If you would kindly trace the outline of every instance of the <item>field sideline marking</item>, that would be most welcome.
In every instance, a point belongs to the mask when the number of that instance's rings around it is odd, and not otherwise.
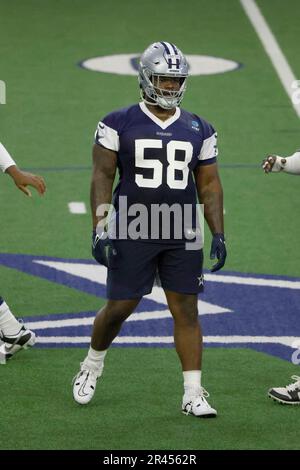
[[[247,16],[261,41],[263,46],[275,69],[297,115],[300,119],[300,105],[293,102],[292,96],[295,90],[292,87],[292,83],[297,80],[277,41],[260,10],[254,0],[239,0],[244,9]]]
[[[69,172],[76,171],[92,171],[92,166],[85,166],[51,167],[35,167],[29,166],[31,167],[26,167],[22,168],[26,171],[35,172],[64,172],[71,171]],[[221,163],[218,165],[222,168],[233,168],[244,169],[259,168],[259,164],[244,163],[240,162],[238,163]],[[298,132],[298,129],[295,129],[294,132]],[[290,128],[289,131],[290,133]]]
[[[295,341],[299,341],[299,337],[285,336],[244,336],[240,335],[234,336],[222,336],[218,335],[216,336],[204,336],[203,341],[207,344],[211,343],[226,344],[243,344],[247,343],[258,344],[281,344],[286,346],[293,347],[292,345]],[[173,344],[174,340],[173,336],[119,336],[112,342],[115,344],[160,344]],[[90,336],[51,336],[47,337],[37,337],[37,344],[65,344],[63,343],[81,344],[90,343]]]

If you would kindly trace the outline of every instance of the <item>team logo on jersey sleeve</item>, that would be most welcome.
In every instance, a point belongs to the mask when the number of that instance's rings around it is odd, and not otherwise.
[[[106,132],[106,126],[100,121],[98,124],[95,134],[95,141],[99,143],[99,144],[101,143],[101,139],[105,138]]]
[[[191,120],[191,125],[192,129],[196,130],[197,131],[201,130],[200,129],[200,126],[198,121],[193,120],[192,122]]]
[[[104,138],[106,133],[106,128],[104,124],[100,121],[98,124],[97,129],[97,137],[101,139],[102,138]]]

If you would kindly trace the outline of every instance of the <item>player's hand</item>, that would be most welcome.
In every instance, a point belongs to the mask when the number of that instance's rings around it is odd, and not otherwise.
[[[224,235],[225,234],[219,233],[213,235],[212,243],[211,244],[210,259],[214,259],[217,258],[218,262],[212,267],[211,272],[214,272],[219,270],[224,266],[227,254]]]
[[[275,155],[270,155],[264,159],[262,163],[262,167],[265,173],[267,174],[271,172],[278,172],[282,170],[283,169],[283,165],[286,163],[286,159]]]
[[[92,254],[94,258],[98,263],[103,265],[109,268],[113,268],[115,264],[115,259],[117,255],[117,252],[114,246],[113,240],[109,239],[107,234],[104,230],[99,234],[94,230],[92,234]]]
[[[17,187],[28,196],[30,197],[32,196],[31,192],[27,186],[32,186],[37,190],[40,195],[44,194],[46,190],[45,180],[40,176],[39,176],[23,171],[14,166],[7,168],[7,171],[13,179]]]

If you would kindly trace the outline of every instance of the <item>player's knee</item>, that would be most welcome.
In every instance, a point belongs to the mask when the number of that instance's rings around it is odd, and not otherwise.
[[[178,294],[177,298],[172,299],[172,302],[170,302],[169,306],[175,321],[177,322],[189,324],[195,324],[198,320],[197,299],[191,296],[179,296]]]
[[[194,311],[190,311],[182,312],[182,314],[183,320],[187,326],[190,326],[195,327],[198,323],[198,312],[193,310]]]
[[[177,308],[173,315],[174,319],[177,324],[180,324],[186,326],[195,326],[198,322],[198,313],[197,309],[193,308]]]
[[[113,307],[106,307],[105,312],[105,318],[107,323],[112,325],[124,322],[132,312],[132,311],[127,309],[121,308],[115,306]]]

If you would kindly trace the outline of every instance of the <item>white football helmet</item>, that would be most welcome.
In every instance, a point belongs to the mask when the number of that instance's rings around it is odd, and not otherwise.
[[[144,52],[141,57],[139,65],[139,83],[141,90],[141,98],[148,104],[157,105],[165,109],[171,109],[179,105],[183,98],[184,93],[186,89],[186,79],[188,76],[188,65],[186,59],[180,50],[173,44],[164,41],[151,44]],[[180,89],[177,91],[168,91],[159,87],[160,77],[180,77]]]

